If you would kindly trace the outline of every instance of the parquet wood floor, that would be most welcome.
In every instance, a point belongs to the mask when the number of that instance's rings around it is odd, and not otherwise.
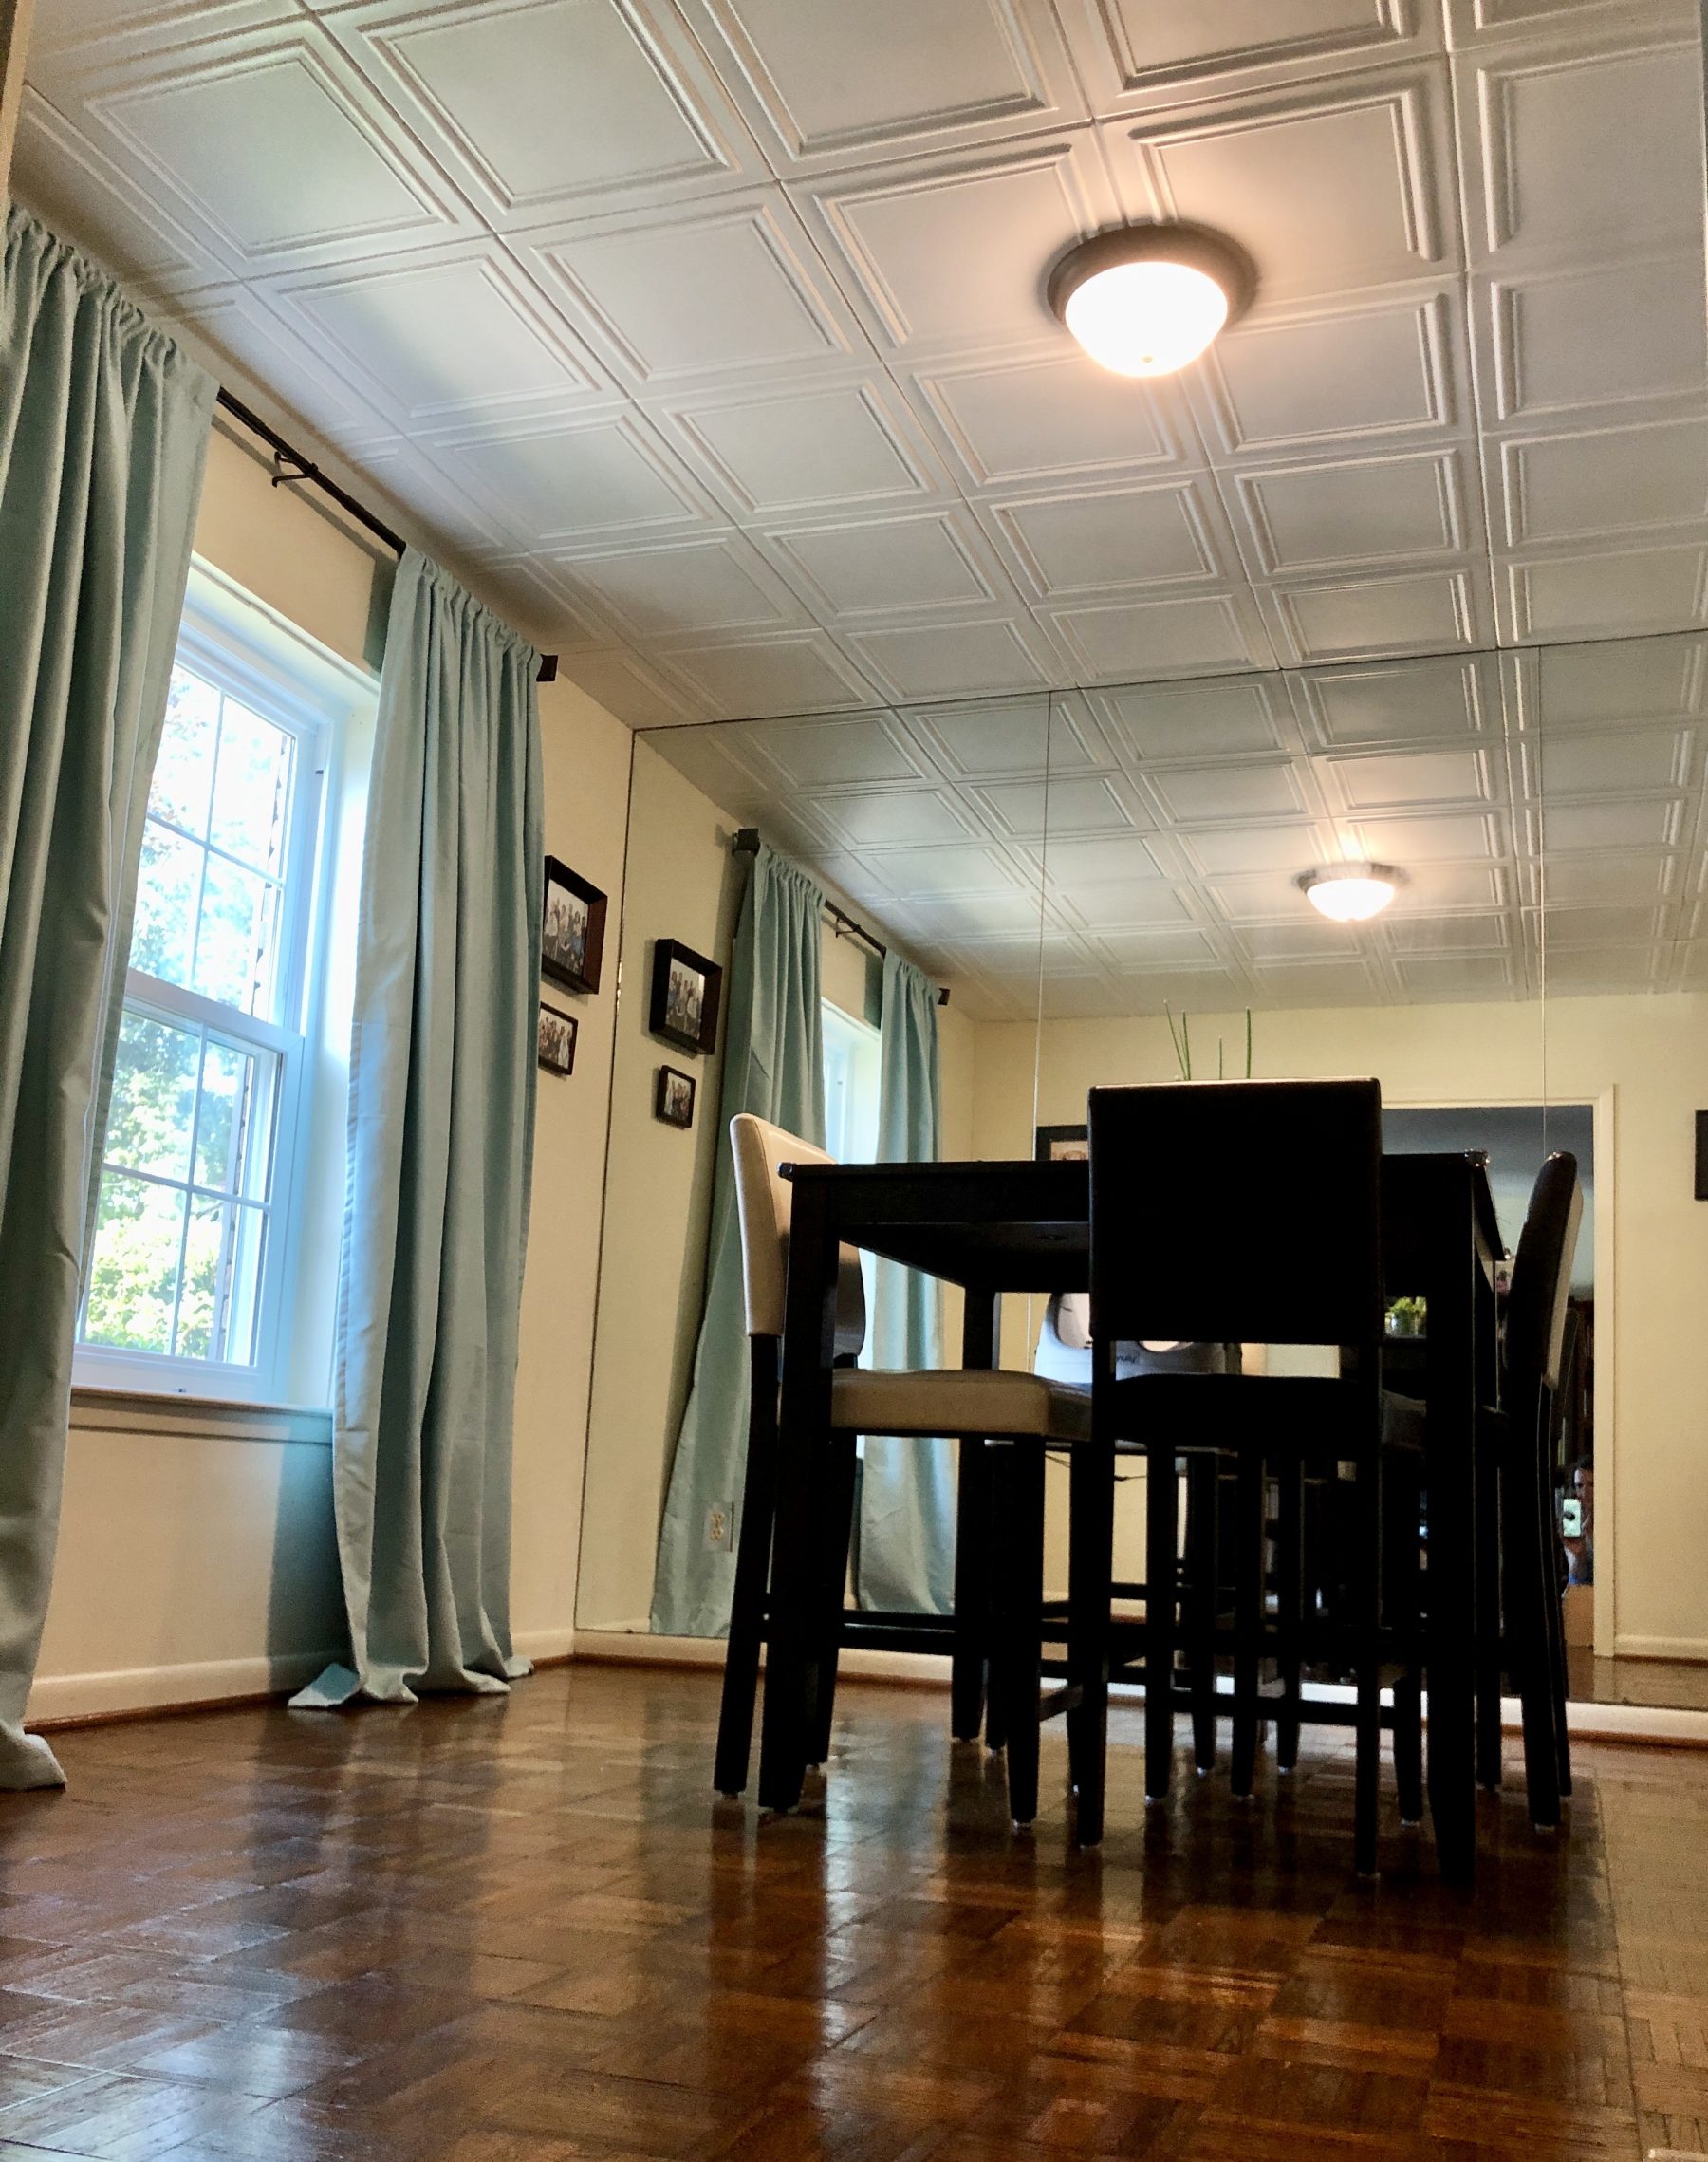
[[[1185,2162],[1422,2161],[1628,2162],[1654,2145],[1708,2152],[1708,1754],[1584,1748],[1568,1836],[1549,1843],[1530,1833],[1518,1780],[1483,1806],[1486,1867],[1471,1897],[1439,1886],[1426,1836],[1385,1826],[1382,1881],[1349,1876],[1350,1759],[1331,1737],[1245,1806],[1184,1767],[1167,1816],[1144,1817],[1137,1720],[1117,1713],[1107,1844],[1093,1856],[1064,1846],[1060,1733],[1046,1740],[1046,1814],[1030,1840],[1010,1836],[995,1765],[947,1742],[943,1696],[849,1685],[830,1780],[800,1817],[769,1825],[709,1793],[716,1677],[582,1666],[539,1675],[511,1696],[341,1716],[250,1710],[63,1733],[67,1795],[0,1798],[0,2156],[220,2162],[1043,2162],[1093,2153]]]

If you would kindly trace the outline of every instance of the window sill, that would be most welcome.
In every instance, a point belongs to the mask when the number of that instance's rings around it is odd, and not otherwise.
[[[181,1394],[79,1385],[72,1389],[70,1426],[80,1431],[157,1436],[184,1434],[221,1440],[306,1444],[331,1446],[334,1422],[330,1408],[257,1405]]]

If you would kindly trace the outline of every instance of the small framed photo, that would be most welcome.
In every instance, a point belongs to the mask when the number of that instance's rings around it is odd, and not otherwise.
[[[715,1047],[723,972],[714,961],[673,940],[659,940],[655,943],[649,1028],[653,1034],[689,1053],[710,1054]]]
[[[537,1056],[539,1067],[560,1076],[572,1074],[578,1027],[575,1017],[542,1001],[538,1013]]]
[[[608,897],[553,856],[546,857],[541,964],[542,973],[570,990],[597,993],[601,977]]]
[[[692,1128],[696,1086],[694,1076],[662,1065],[658,1071],[655,1116],[665,1124],[686,1129]]]
[[[1082,1125],[1040,1126],[1035,1129],[1035,1160],[1040,1163],[1088,1162],[1088,1128]]]

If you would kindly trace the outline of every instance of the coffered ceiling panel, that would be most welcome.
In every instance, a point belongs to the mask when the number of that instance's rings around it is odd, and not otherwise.
[[[155,309],[181,323],[239,392],[518,617],[589,691],[636,726],[1290,670],[1307,680],[1286,749],[1346,750],[1476,732],[1466,701],[1418,687],[1368,735],[1351,689],[1333,711],[1310,688],[1324,667],[1401,657],[1461,659],[1495,648],[1708,624],[1708,346],[1704,340],[1701,24],[1693,0],[61,0],[39,11],[13,180],[25,200],[118,268]],[[1255,259],[1255,305],[1197,364],[1153,384],[1114,377],[1085,359],[1045,306],[1048,267],[1073,241],[1116,222],[1179,214],[1223,226]],[[1082,1001],[1107,958],[1073,965]]]

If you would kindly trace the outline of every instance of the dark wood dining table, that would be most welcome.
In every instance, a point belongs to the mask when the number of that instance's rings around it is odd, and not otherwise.
[[[962,1364],[994,1366],[1001,1295],[1082,1291],[1089,1280],[1089,1181],[1085,1162],[983,1161],[924,1165],[804,1165],[794,1167],[783,1357],[774,1545],[759,1786],[761,1807],[787,1811],[800,1801],[824,1643],[812,1624],[822,1579],[839,1248],[852,1245],[960,1287],[964,1295]],[[1434,1153],[1383,1158],[1383,1292],[1426,1300],[1425,1379],[1430,1593],[1425,1645],[1428,1700],[1428,1788],[1442,1869],[1467,1874],[1475,1859],[1476,1572],[1479,1507],[1487,1515],[1475,1445],[1478,1404],[1493,1402],[1495,1357],[1494,1264],[1502,1249],[1485,1169],[1474,1155]],[[956,1675],[955,1730],[967,1732],[970,1677],[963,1660]]]

